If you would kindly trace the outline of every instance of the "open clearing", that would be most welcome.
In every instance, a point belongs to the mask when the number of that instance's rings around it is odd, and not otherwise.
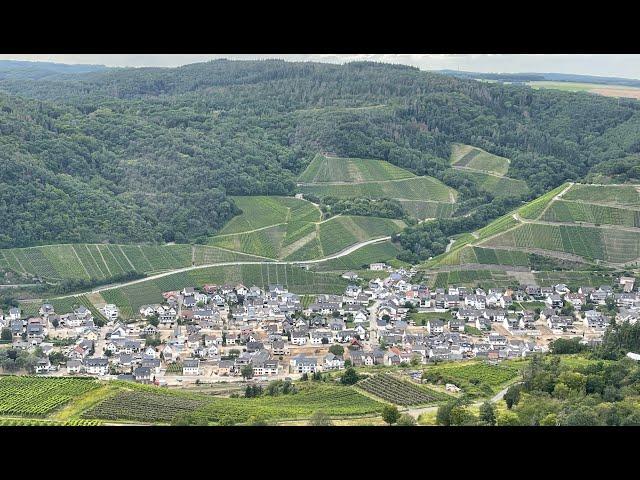
[[[612,97],[622,97],[640,99],[640,88],[634,87],[611,85],[590,83],[568,82],[546,81],[527,82],[532,88],[537,89],[544,88],[575,92],[587,92]]]

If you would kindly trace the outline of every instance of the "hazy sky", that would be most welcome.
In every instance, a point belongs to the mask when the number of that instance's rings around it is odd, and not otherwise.
[[[568,73],[623,77],[640,79],[640,55],[632,54],[462,54],[330,54],[261,54],[257,55],[239,54],[60,54],[22,54],[18,55],[0,54],[0,60],[15,60],[48,61],[73,64],[101,64],[109,66],[133,67],[152,66],[172,67],[219,58],[248,59],[281,58],[294,61],[315,61],[341,63],[356,60],[367,60],[406,64],[418,67],[424,70],[451,69],[485,72],[543,72]]]

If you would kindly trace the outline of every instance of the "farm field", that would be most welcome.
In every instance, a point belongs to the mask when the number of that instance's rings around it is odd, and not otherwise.
[[[299,182],[306,183],[343,182],[347,183],[358,182],[378,181],[393,180],[414,177],[413,173],[382,160],[331,157],[318,154],[298,178]]]
[[[158,279],[150,280],[123,287],[106,290],[100,293],[106,302],[115,304],[120,308],[122,317],[129,318],[138,313],[140,305],[158,303],[162,300],[161,294],[166,291],[176,290],[189,286],[201,286],[207,283],[221,284],[228,283],[242,283],[248,286],[255,285],[265,289],[269,284],[278,283],[284,285],[292,292],[300,294],[330,293],[335,294],[342,293],[348,282],[335,274],[314,272],[295,265],[287,264],[259,264],[255,265],[234,265],[204,268],[165,276]]]
[[[547,81],[533,81],[528,83],[533,89],[551,89],[574,92],[584,92],[613,97],[622,97],[640,99],[640,88],[628,86],[613,85],[589,83],[573,82]]]
[[[450,160],[452,165],[495,174],[502,176],[506,175],[511,161],[507,158],[498,156],[485,151],[479,148],[468,145],[460,144],[453,144]]]
[[[328,385],[298,385],[299,393],[274,397],[264,396],[256,398],[225,398],[163,390],[151,387],[144,389],[137,388],[131,391],[123,391],[114,396],[107,398],[82,415],[87,419],[126,420],[145,422],[169,423],[181,414],[190,413],[209,423],[218,423],[224,419],[240,424],[249,422],[258,418],[265,421],[272,421],[310,417],[316,410],[322,410],[335,417],[376,413],[382,410],[382,404],[359,393],[351,387]]]
[[[427,388],[410,383],[409,381],[400,379],[390,374],[382,374],[371,376],[357,383],[357,387],[387,402],[393,403],[402,406],[431,404],[448,400],[450,396]]]

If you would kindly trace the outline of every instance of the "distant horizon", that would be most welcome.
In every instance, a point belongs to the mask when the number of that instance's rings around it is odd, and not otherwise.
[[[41,63],[54,63],[74,66],[85,65],[113,68],[130,68],[159,67],[172,68],[219,59],[240,60],[255,60],[278,59],[295,62],[314,62],[334,64],[342,64],[355,61],[369,61],[412,66],[424,71],[450,70],[468,73],[515,74],[532,73],[551,73],[623,78],[633,80],[640,80],[640,55],[632,54],[558,54],[548,55],[526,54],[347,54],[123,54],[34,54],[22,55],[0,54],[0,60]]]

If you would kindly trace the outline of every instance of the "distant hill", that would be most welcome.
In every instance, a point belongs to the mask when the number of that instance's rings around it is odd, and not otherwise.
[[[75,65],[47,62],[36,62],[5,60],[0,60],[0,80],[18,80],[23,79],[38,80],[56,78],[61,79],[66,75],[105,71],[110,69],[103,65],[91,65],[79,64]]]
[[[616,77],[607,77],[587,75],[556,73],[488,73],[450,70],[439,70],[438,73],[466,79],[475,79],[492,80],[502,82],[510,82],[523,83],[541,81],[571,82],[636,87],[640,87],[640,80]]]

